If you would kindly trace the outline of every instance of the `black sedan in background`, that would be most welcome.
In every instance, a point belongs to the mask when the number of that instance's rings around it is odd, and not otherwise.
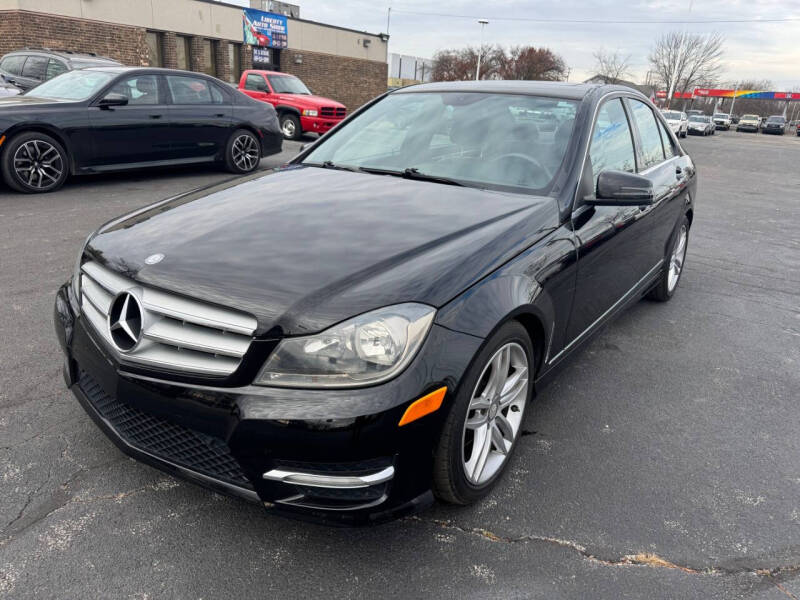
[[[762,133],[767,134],[785,135],[786,127],[787,122],[786,118],[780,115],[768,116],[762,127]]]
[[[49,192],[58,189],[69,175],[148,167],[216,162],[235,173],[247,173],[257,169],[261,157],[280,152],[282,139],[275,111],[271,105],[255,101],[213,78],[199,73],[160,69],[117,67],[99,67],[67,72],[45,82],[23,95],[0,99],[0,173],[11,189],[26,193]]]
[[[621,311],[644,296],[667,302],[676,291],[686,255],[696,190],[695,168],[658,110],[642,94],[625,87],[513,81],[434,83],[403,88],[373,101],[309,147],[285,168],[268,175],[259,173],[157,203],[112,221],[90,236],[78,256],[72,281],[57,292],[55,311],[56,333],[65,353],[64,379],[90,416],[122,450],[147,463],[215,489],[260,502],[273,511],[351,522],[373,522],[420,509],[434,499],[468,505],[490,492],[518,444],[533,393],[583,343]],[[553,120],[552,127],[541,127],[542,114]]]

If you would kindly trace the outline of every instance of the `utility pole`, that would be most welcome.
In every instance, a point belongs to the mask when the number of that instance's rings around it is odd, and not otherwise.
[[[736,99],[738,90],[738,81],[735,86],[735,88],[729,112],[729,117],[731,117],[733,113],[733,109],[735,104]]]
[[[485,19],[479,19],[478,22],[481,26],[480,43],[478,52],[476,72],[475,80],[478,81],[479,77],[481,59],[482,51],[483,37],[484,27],[490,22]]]
[[[679,57],[676,63],[676,69],[680,69],[678,71],[672,79],[669,86],[667,101],[667,109],[671,108],[671,104],[676,85],[679,83],[678,79],[682,73],[683,66],[682,63],[684,58],[686,41],[686,37],[688,33],[685,27],[681,41],[681,45],[679,49]],[[689,0],[689,9],[688,14],[691,15],[693,0]]]

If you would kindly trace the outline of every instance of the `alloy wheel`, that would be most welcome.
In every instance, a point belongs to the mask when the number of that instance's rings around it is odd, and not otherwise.
[[[501,470],[520,430],[528,394],[529,361],[523,347],[514,341],[499,348],[483,369],[471,397],[462,434],[462,464],[467,480],[474,485],[483,485]]]
[[[685,258],[687,248],[688,232],[684,224],[680,229],[679,237],[670,259],[668,281],[668,291],[671,292],[675,289],[680,275]]]
[[[33,139],[24,143],[15,151],[12,162],[15,173],[20,181],[32,188],[39,190],[45,190],[56,185],[63,175],[65,166],[62,154],[55,146],[46,141]]]
[[[239,136],[234,140],[231,151],[234,164],[243,171],[250,171],[256,167],[260,158],[259,151],[256,140],[250,135],[244,134]]]
[[[285,137],[289,138],[293,138],[296,132],[295,122],[291,119],[285,119],[282,124],[282,131]]]

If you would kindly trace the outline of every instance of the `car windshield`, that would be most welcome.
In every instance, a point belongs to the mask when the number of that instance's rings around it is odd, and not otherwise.
[[[39,85],[26,93],[25,96],[32,97],[80,101],[88,99],[96,93],[116,76],[116,74],[102,71],[69,71],[53,78]]]
[[[715,113],[714,116],[714,118],[727,118],[728,116],[727,114],[723,113]]]
[[[743,115],[745,116],[741,117],[741,120],[758,120],[761,118],[757,115]]]
[[[272,88],[275,93],[297,94],[304,95],[310,95],[311,92],[300,79],[290,76],[277,76],[269,75],[268,78]]]
[[[474,92],[410,93],[393,93],[369,108],[326,138],[302,162],[314,166],[349,168],[417,179],[429,179],[444,183],[528,193],[546,193],[560,167],[571,137],[578,101],[548,97]]]
[[[707,123],[709,121],[709,117],[705,116],[697,115],[692,115],[689,119],[690,121],[695,122]]]
[[[767,122],[774,123],[781,123],[786,122],[784,118],[780,116],[770,116],[767,120]]]
[[[681,113],[672,111],[667,111],[669,112],[663,112],[663,115],[665,119],[670,120],[680,120],[681,118]]]

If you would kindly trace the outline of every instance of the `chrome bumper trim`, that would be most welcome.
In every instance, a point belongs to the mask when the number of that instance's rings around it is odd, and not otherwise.
[[[392,479],[394,474],[394,466],[389,466],[379,471],[365,476],[325,474],[292,471],[281,469],[273,469],[263,474],[263,479],[304,486],[337,489],[355,489],[368,487],[386,482]]]

